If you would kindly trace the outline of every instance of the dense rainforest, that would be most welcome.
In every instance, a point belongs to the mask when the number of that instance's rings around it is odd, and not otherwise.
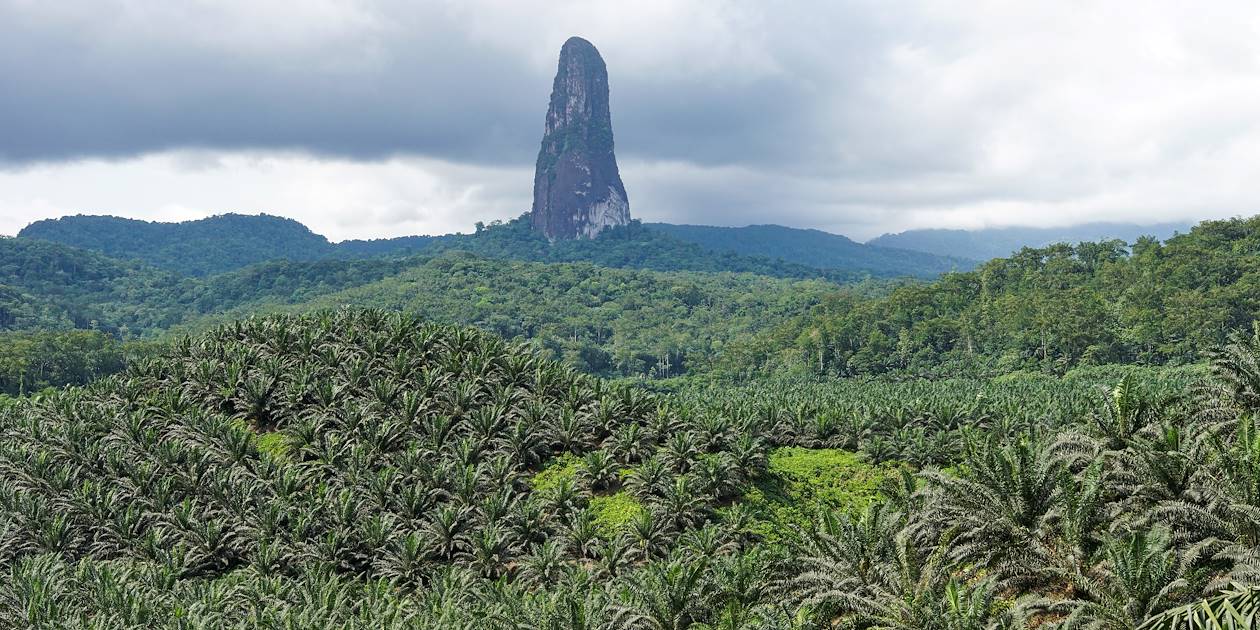
[[[296,221],[273,216],[229,214],[180,223],[156,223],[106,216],[73,216],[34,222],[19,233],[20,238],[45,240],[96,251],[115,258],[140,261],[185,276],[208,276],[271,260],[355,259],[460,250],[491,258],[544,262],[588,262],[607,267],[672,271],[747,272],[783,278],[826,278],[847,282],[867,277],[932,277],[944,271],[969,267],[971,263],[914,251],[868,247],[833,234],[775,226],[763,226],[731,230],[658,224],[647,227],[636,221],[603,234],[597,241],[585,240],[551,241],[531,230],[527,215],[511,221],[477,225],[475,233],[330,242]],[[709,234],[745,234],[737,242],[716,242]]]
[[[846,375],[896,372],[914,374],[971,372],[994,374],[1023,370],[1062,373],[1076,366],[1116,363],[1183,364],[1199,360],[1204,350],[1222,345],[1229,332],[1247,328],[1260,314],[1260,217],[1205,222],[1164,242],[1144,238],[1131,245],[1116,241],[1024,249],[1010,257],[991,260],[972,272],[949,274],[932,283],[906,284],[877,299],[838,291],[809,313],[725,353],[727,368],[746,372],[796,366],[816,372]]]
[[[1079,366],[1115,364],[1174,365],[1196,362],[1204,349],[1221,345],[1230,331],[1246,328],[1259,312],[1256,269],[1260,262],[1260,218],[1207,222],[1164,242],[1144,238],[1131,245],[1116,241],[1034,248],[932,281],[780,278],[754,271],[664,271],[600,264],[639,242],[614,235],[577,245],[559,243],[546,255],[511,254],[512,243],[547,246],[511,236],[523,223],[486,228],[469,238],[482,238],[498,257],[433,246],[430,253],[343,260],[271,261],[205,277],[192,277],[63,245],[26,238],[0,240],[0,331],[100,330],[117,340],[159,339],[173,331],[198,330],[251,313],[312,310],[350,304],[409,310],[438,323],[473,325],[511,339],[522,340],[589,373],[605,376],[658,378],[701,374],[736,381],[788,370],[817,375],[997,375],[1023,370],[1059,374]],[[53,383],[29,373],[33,362],[10,360],[1,381],[14,394],[12,383]],[[570,262],[540,262],[529,258],[552,258]],[[720,257],[705,259],[721,270]],[[606,258],[581,253],[600,249]]]
[[[665,272],[601,267],[588,263],[535,263],[488,259],[461,252],[356,260],[274,261],[204,278],[182,277],[135,262],[123,262],[58,244],[20,238],[0,240],[0,342],[21,333],[68,334],[60,354],[75,352],[71,331],[99,331],[109,336],[106,343],[139,351],[179,330],[197,330],[252,313],[285,310],[303,311],[342,305],[371,305],[411,310],[438,322],[476,325],[510,338],[528,339],[554,356],[566,358],[588,372],[614,376],[675,377],[707,364],[726,344],[807,311],[838,286],[825,280],[790,280],[745,273]],[[37,355],[30,344],[10,344],[10,359],[0,366],[0,394],[31,390],[33,384],[56,385],[38,365],[51,358]],[[67,355],[55,360],[73,362],[81,360]]]
[[[886,234],[868,241],[868,245],[986,261],[990,259],[1007,257],[1026,247],[1043,248],[1054,244],[1119,240],[1131,243],[1144,236],[1165,240],[1179,233],[1186,233],[1194,226],[1190,223],[1178,222],[1144,224],[1099,222],[1071,226],[1046,228],[1026,227],[998,227],[968,230],[960,229],[915,229],[893,234]]]

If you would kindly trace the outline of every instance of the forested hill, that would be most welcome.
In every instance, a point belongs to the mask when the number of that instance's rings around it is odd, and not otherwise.
[[[238,316],[261,310],[365,304],[416,311],[435,321],[477,325],[510,337],[529,338],[584,369],[606,375],[676,375],[712,367],[735,375],[794,366],[840,375],[885,373],[949,374],[964,370],[1000,373],[1026,369],[1061,373],[1075,366],[1108,363],[1188,363],[1260,314],[1260,219],[1206,222],[1163,243],[1147,238],[1130,246],[1118,241],[1029,249],[929,283],[911,283],[894,289],[844,288],[809,274],[815,271],[780,261],[706,252],[697,245],[650,234],[635,224],[595,241],[538,242],[521,222],[489,227],[455,241],[434,240],[421,255],[358,260],[272,261],[205,278],[190,278],[142,264],[35,239],[0,239],[0,332],[97,328],[123,338],[149,336],[214,317]],[[706,272],[741,267],[751,272],[748,276]],[[616,266],[660,267],[671,271],[614,270]]]
[[[297,221],[268,215],[249,216],[237,214],[225,214],[204,219],[174,223],[152,222],[108,216],[79,215],[39,221],[27,226],[17,234],[21,238],[45,240],[99,252],[114,258],[140,260],[157,267],[185,275],[202,276],[222,272],[273,259],[310,260],[333,255],[333,245],[324,237],[314,233]]]
[[[863,246],[843,237],[820,232],[776,227],[742,228],[738,240],[696,236],[706,229],[721,236],[723,229],[692,226],[643,226],[638,223],[607,231],[595,240],[564,240],[553,242],[534,232],[526,219],[480,226],[475,233],[331,242],[295,221],[274,216],[230,214],[179,223],[157,223],[102,216],[74,216],[36,222],[19,232],[19,238],[40,239],[97,251],[116,258],[138,260],[185,276],[207,276],[271,260],[356,259],[461,250],[487,257],[540,262],[590,262],[604,267],[649,269],[663,271],[745,272],[783,278],[824,278],[841,283],[872,277],[933,277],[946,271],[970,268],[971,263],[924,254]]]
[[[459,250],[490,258],[537,262],[588,262],[601,267],[663,271],[684,271],[749,273],[777,278],[798,279],[825,279],[839,284],[864,280],[872,274],[866,269],[825,269],[768,257],[747,255],[726,251],[714,251],[645,227],[636,220],[627,225],[604,230],[598,238],[549,241],[532,229],[527,216],[505,223],[496,223],[468,235],[450,235],[436,238],[426,252]]]
[[[1130,248],[1120,241],[1024,249],[1010,257],[991,260],[972,272],[949,274],[934,283],[903,286],[877,299],[838,294],[810,314],[737,348],[728,348],[723,362],[733,371],[781,368],[789,364],[842,375],[890,372],[955,374],[969,369],[1001,374],[1023,369],[1061,373],[1075,366],[1108,363],[1185,363],[1199,360],[1204,350],[1222,345],[1230,332],[1247,328],[1260,317],[1260,217],[1205,222],[1165,242],[1141,238]]]
[[[417,259],[391,258],[350,261],[272,261],[208,278],[189,278],[133,260],[118,260],[95,252],[41,240],[20,238],[0,238],[0,332],[50,330],[95,329],[120,337],[150,336],[198,317],[248,305],[294,303],[353,286],[371,283],[422,262]]]
[[[360,260],[271,261],[204,278],[189,278],[136,261],[120,261],[89,251],[36,239],[0,238],[0,394],[33,391],[49,385],[84,382],[119,367],[121,342],[142,347],[174,330],[201,329],[212,323],[279,309],[306,310],[371,304],[418,313],[435,322],[469,324],[527,341],[587,372],[612,376],[676,376],[705,368],[724,346],[806,312],[838,287],[824,280],[777,279],[755,274],[676,272],[608,268],[587,263],[542,263],[492,259],[458,251]]]
[[[917,251],[858,243],[844,236],[811,229],[800,229],[774,225],[754,225],[743,227],[722,227],[652,223],[645,226],[702,246],[707,249],[774,258],[810,266],[831,269],[864,269],[877,276],[895,276],[934,277],[946,272],[970,270],[978,263],[963,254],[944,256]]]
[[[980,261],[1009,256],[1025,247],[1045,247],[1058,243],[1093,242],[1118,239],[1130,243],[1143,236],[1151,236],[1163,241],[1175,234],[1190,231],[1191,223],[1177,222],[1150,224],[1113,223],[1094,223],[1058,228],[1011,227],[973,230],[939,229],[921,229],[883,235],[867,242],[867,245],[916,251],[942,256],[960,256]]]

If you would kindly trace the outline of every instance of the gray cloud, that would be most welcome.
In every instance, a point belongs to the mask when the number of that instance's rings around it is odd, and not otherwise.
[[[386,236],[402,230],[436,231],[522,212],[559,44],[571,34],[594,40],[609,65],[617,146],[635,214],[649,219],[731,224],[774,222],[844,231],[860,237],[913,226],[1070,223],[1093,219],[1155,220],[1230,215],[1260,208],[1252,182],[1260,153],[1260,8],[1243,1],[1214,5],[1214,15],[1174,2],[1055,4],[884,2],[755,3],[648,0],[633,3],[317,0],[299,5],[245,1],[139,3],[118,1],[46,3],[0,0],[0,162],[9,190],[0,194],[0,233],[47,212],[96,211],[182,217],[240,208],[253,194],[262,209],[327,226],[331,236]],[[330,193],[357,214],[292,192],[320,181],[244,176],[263,163],[289,178],[318,177],[368,194],[370,202]],[[162,181],[161,196],[90,187],[112,169],[124,181],[146,172]],[[238,196],[212,190],[231,173],[242,183]],[[80,188],[74,194],[38,188],[62,180]],[[403,172],[423,183],[399,185]],[[83,208],[93,198],[106,207]]]

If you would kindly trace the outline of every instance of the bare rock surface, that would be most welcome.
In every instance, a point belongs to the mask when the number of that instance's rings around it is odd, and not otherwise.
[[[616,164],[609,103],[608,77],[605,63],[596,49],[588,40],[574,37],[566,41],[561,50],[536,169],[531,217],[533,227],[551,239],[593,238],[606,228],[628,224],[630,220],[629,201]]]

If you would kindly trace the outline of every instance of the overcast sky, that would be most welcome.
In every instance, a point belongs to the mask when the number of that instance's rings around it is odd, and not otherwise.
[[[81,213],[176,221],[225,212],[272,213],[297,219],[334,240],[470,230],[474,222],[515,217],[530,208],[533,169],[559,47],[572,34],[596,44],[609,68],[616,149],[633,216],[649,221],[727,225],[770,223],[823,229],[863,239],[906,228],[1069,224],[1101,220],[1152,222],[1260,213],[1260,3],[1250,0],[1205,3],[1144,1],[741,2],[377,1],[0,0],[0,234],[12,234],[35,219]]]

